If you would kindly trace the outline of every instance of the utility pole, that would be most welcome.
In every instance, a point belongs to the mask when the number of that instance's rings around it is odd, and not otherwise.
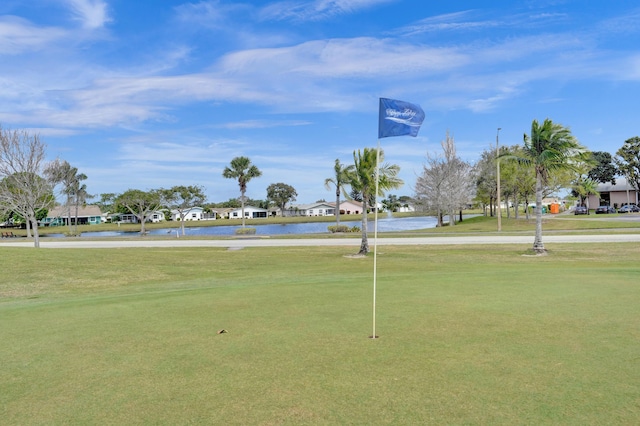
[[[496,153],[497,175],[497,229],[500,233],[501,229],[501,199],[500,176],[500,171],[499,148],[499,133],[502,128],[497,128],[496,143]]]

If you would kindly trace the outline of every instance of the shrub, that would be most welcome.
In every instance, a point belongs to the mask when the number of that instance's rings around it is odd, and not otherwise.
[[[343,233],[350,232],[350,230],[348,226],[344,225],[330,225],[332,226],[328,226],[328,230],[333,233]]]
[[[244,227],[246,228],[239,228],[235,230],[235,234],[238,235],[252,235],[256,234],[256,228]]]

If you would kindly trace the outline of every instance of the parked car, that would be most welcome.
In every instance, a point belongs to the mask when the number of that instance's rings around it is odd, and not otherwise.
[[[603,214],[616,213],[616,209],[610,206],[606,205],[602,205],[598,207],[597,207],[595,211],[596,214]]]
[[[623,205],[619,210],[618,208],[618,213],[628,213],[632,212],[637,213],[635,212],[640,212],[640,207],[634,204]]]
[[[586,206],[585,206],[579,205],[581,206],[576,206],[574,209],[574,214],[577,215],[586,215],[588,214],[588,210]]]

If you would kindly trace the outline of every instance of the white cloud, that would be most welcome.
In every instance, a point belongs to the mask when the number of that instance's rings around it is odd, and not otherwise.
[[[458,33],[469,32],[477,32],[499,28],[516,28],[520,30],[528,29],[541,26],[548,26],[554,23],[559,23],[567,19],[566,14],[556,13],[532,14],[526,13],[514,14],[507,16],[501,16],[497,19],[490,15],[479,10],[466,10],[457,12],[427,17],[409,25],[403,27],[393,32],[394,34],[411,35],[417,35],[423,33],[431,33],[454,32]]]
[[[412,98],[427,99],[431,108],[489,110],[498,103],[523,93],[530,82],[551,79],[567,79],[598,75],[613,78],[638,78],[638,59],[626,58],[626,67],[614,66],[623,62],[609,52],[598,52],[577,36],[561,34],[545,34],[540,36],[514,37],[494,42],[471,42],[448,47],[411,43],[402,38],[381,38],[365,37],[313,40],[289,46],[240,50],[226,54],[203,71],[179,74],[176,67],[192,53],[186,45],[167,50],[160,60],[154,57],[148,66],[138,64],[128,69],[106,72],[99,67],[87,68],[85,62],[72,57],[60,68],[50,67],[46,75],[38,75],[38,82],[24,73],[4,74],[0,84],[6,105],[1,119],[45,126],[80,127],[112,127],[151,120],[174,121],[173,110],[197,102],[256,103],[275,112],[361,111],[378,95],[412,93]],[[13,45],[2,40],[2,24],[11,23],[23,31],[22,46],[46,44],[47,29],[37,28],[25,21],[4,18],[0,23],[0,47]],[[307,123],[241,120],[220,125],[225,128],[261,128],[284,125],[303,125]],[[380,2],[306,2],[307,7],[355,9]],[[216,1],[184,6],[183,14],[192,6],[194,15],[200,9],[215,14]],[[105,6],[103,2],[72,0],[77,7],[95,11]],[[470,11],[425,20],[431,22],[464,20]],[[58,30],[59,39],[65,34]],[[15,32],[5,28],[6,34]]]
[[[112,21],[108,13],[107,4],[102,0],[66,0],[73,14],[75,19],[81,22],[83,28],[90,29],[92,30],[102,28],[107,23]]]
[[[28,51],[39,51],[65,37],[67,32],[58,28],[50,27],[39,27],[24,19],[11,16],[0,16],[0,54],[6,54],[13,55],[22,53]]]
[[[302,2],[296,1],[282,1],[273,3],[263,8],[260,13],[263,19],[268,20],[318,21],[328,19],[338,15],[355,13],[361,10],[373,7],[381,4],[394,2],[398,0],[315,0]]]
[[[399,29],[396,33],[407,35],[413,35],[428,32],[472,30],[484,29],[498,26],[499,24],[493,20],[472,20],[472,16],[474,15],[474,11],[468,10],[458,12],[428,17],[417,22]]]
[[[603,21],[597,27],[598,30],[606,34],[637,34],[640,30],[640,10],[636,9],[629,12],[624,15],[611,18]]]
[[[231,122],[222,124],[216,127],[220,128],[233,129],[261,129],[279,127],[293,127],[310,125],[312,123],[310,121],[298,120],[289,120],[285,121],[275,120],[244,120],[246,121]]]
[[[234,14],[248,14],[251,10],[250,6],[241,3],[227,4],[216,0],[212,1],[202,1],[195,3],[186,3],[175,7],[176,17],[179,22],[195,25],[201,28],[215,29],[228,28],[234,25],[235,20],[233,18]]]

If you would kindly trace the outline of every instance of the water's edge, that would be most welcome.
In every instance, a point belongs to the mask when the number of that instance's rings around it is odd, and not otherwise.
[[[328,233],[328,227],[335,224],[328,222],[298,223],[292,224],[267,224],[261,225],[251,221],[247,226],[256,229],[256,235],[316,234]],[[423,217],[391,218],[378,218],[378,232],[384,232],[403,231],[432,228],[437,224],[435,217]],[[187,227],[184,232],[188,236],[217,236],[234,235],[240,225],[219,226]],[[140,233],[136,231],[90,231],[82,233],[82,237],[110,237],[129,236]],[[181,232],[179,228],[157,228],[148,231],[148,235],[163,235],[172,234],[177,235]],[[341,221],[341,225],[361,227],[361,221]],[[374,231],[374,221],[369,221],[367,225],[370,232]],[[64,237],[63,233],[58,234],[48,234],[47,237]]]

